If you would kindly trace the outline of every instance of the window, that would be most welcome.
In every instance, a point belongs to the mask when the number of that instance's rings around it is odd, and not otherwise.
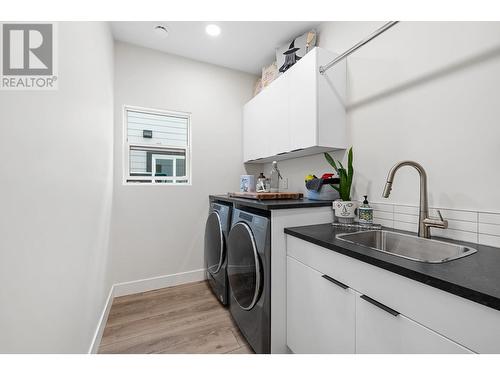
[[[190,115],[185,113],[137,108],[126,106],[124,113],[125,140],[124,181],[128,184],[190,184]]]

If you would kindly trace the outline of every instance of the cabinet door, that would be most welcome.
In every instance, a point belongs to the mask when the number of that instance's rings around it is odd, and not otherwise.
[[[354,292],[346,286],[331,277],[322,274],[291,257],[287,257],[287,345],[295,353],[354,353],[355,347],[355,302],[356,298]]]
[[[318,115],[316,62],[315,51],[306,55],[300,60],[300,64],[294,65],[290,70],[286,72],[290,86],[288,95],[290,102],[289,139],[289,150],[295,150],[315,146],[317,145]]]
[[[274,81],[258,95],[263,95],[264,104],[261,106],[263,113],[263,119],[261,135],[261,140],[265,145],[265,155],[262,157],[267,157],[290,151],[289,144],[289,81],[286,76],[281,76]]]
[[[289,135],[288,126],[289,112],[288,81],[281,76],[273,82],[249,102],[244,106],[243,117],[244,161],[268,157],[284,152],[289,151]]]
[[[256,159],[259,151],[258,148],[259,144],[257,135],[258,119],[258,107],[256,104],[254,99],[245,105],[243,109],[243,155],[244,161],[247,161]]]
[[[471,351],[427,328],[417,323],[375,300],[358,294],[356,301],[356,353],[375,354],[458,354],[472,353]]]

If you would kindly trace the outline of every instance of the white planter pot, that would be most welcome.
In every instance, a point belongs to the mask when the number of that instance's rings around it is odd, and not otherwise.
[[[337,217],[339,223],[353,223],[356,215],[356,209],[359,203],[355,201],[344,201],[338,200],[333,202],[333,208],[335,212],[335,216]]]

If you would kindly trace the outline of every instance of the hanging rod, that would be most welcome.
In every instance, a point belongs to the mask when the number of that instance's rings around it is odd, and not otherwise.
[[[369,42],[390,28],[398,23],[400,21],[392,21],[385,24],[370,35],[347,50],[338,56],[333,60],[327,64],[319,67],[319,71],[322,75],[329,69],[336,64]]]

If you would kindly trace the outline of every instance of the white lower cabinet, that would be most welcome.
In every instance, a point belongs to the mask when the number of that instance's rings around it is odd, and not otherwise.
[[[355,319],[356,295],[350,288],[338,281],[311,268],[291,257],[287,257],[287,345],[295,353],[355,353]]]
[[[390,284],[384,283],[380,275],[373,274],[366,282],[362,279],[369,273],[369,268],[357,267],[364,263],[288,236],[287,241],[286,340],[288,348],[294,353],[319,353],[346,354],[350,353],[423,354],[463,354],[477,352],[471,344],[475,343],[467,335],[471,328],[461,326],[465,333],[455,330],[441,332],[438,327],[447,327],[441,322],[457,320],[455,316],[443,309],[443,304],[437,304],[433,296],[412,298],[397,292],[400,288],[396,277]],[[496,330],[496,321],[484,313],[482,308],[474,315],[479,320],[474,325],[485,337],[487,332],[483,326],[489,326]],[[426,317],[420,309],[431,310],[430,315],[434,317],[430,326],[415,319],[414,316]],[[449,337],[466,337],[465,342],[457,342]],[[485,352],[497,352],[492,348],[486,347]],[[461,311],[454,311],[456,315],[461,315]],[[463,310],[470,304],[468,301]],[[486,343],[493,341],[487,338]],[[407,302],[411,301],[413,308]]]
[[[358,294],[356,301],[356,353],[375,354],[461,354],[472,353],[468,349],[415,322],[394,310],[368,297]]]

